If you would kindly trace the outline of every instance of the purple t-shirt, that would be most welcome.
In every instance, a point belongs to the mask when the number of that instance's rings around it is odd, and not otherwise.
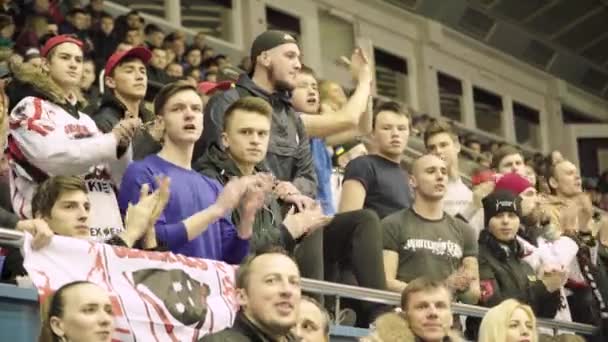
[[[168,203],[155,226],[158,243],[165,243],[172,252],[194,257],[218,260],[237,265],[247,255],[249,248],[249,241],[240,239],[234,226],[228,216],[210,224],[205,232],[188,242],[187,232],[183,220],[207,208],[214,203],[222,190],[222,186],[216,181],[206,177],[192,170],[185,169],[169,162],[156,155],[151,155],[140,161],[133,162],[127,169],[123,178],[119,194],[119,206],[124,216],[129,203],[138,203],[141,185],[148,183],[153,191],[156,187],[155,177],[163,175],[171,178],[170,195]]]

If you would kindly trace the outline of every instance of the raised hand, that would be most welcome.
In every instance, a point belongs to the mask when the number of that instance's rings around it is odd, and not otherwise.
[[[370,65],[369,60],[361,48],[357,47],[353,52],[351,56],[350,65],[350,69],[352,77],[357,81],[361,82],[372,83],[372,71]]]

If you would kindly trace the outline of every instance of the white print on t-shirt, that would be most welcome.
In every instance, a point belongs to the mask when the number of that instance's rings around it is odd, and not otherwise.
[[[451,241],[435,241],[423,239],[408,239],[403,246],[404,250],[408,251],[415,252],[419,249],[424,249],[430,251],[433,255],[445,256],[447,253],[447,256],[458,259],[461,259],[463,255],[462,248],[457,244]]]

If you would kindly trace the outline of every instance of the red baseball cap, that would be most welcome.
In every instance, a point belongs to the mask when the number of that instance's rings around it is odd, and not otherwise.
[[[144,47],[135,47],[129,50],[121,52],[117,52],[111,55],[108,60],[105,67],[105,75],[110,75],[113,70],[123,59],[133,57],[139,59],[146,65],[147,65],[152,56],[152,54],[150,50]]]
[[[65,43],[74,43],[82,50],[84,45],[82,41],[70,35],[57,35],[47,40],[40,52],[41,57],[46,57],[49,51],[58,45]]]
[[[217,90],[226,90],[230,89],[233,85],[233,83],[229,81],[215,82],[203,81],[198,84],[198,91],[206,95],[208,95],[213,92]]]

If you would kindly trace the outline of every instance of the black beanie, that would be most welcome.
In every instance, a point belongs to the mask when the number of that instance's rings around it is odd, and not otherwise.
[[[521,217],[521,200],[519,196],[515,195],[510,191],[504,190],[498,190],[485,197],[482,201],[484,210],[484,224],[486,229],[489,225],[489,222],[491,218],[503,212],[513,212],[519,217]]]
[[[269,30],[262,33],[256,37],[252,45],[250,53],[252,64],[252,66],[255,66],[256,60],[259,55],[263,52],[284,44],[291,43],[297,44],[297,40],[291,35],[285,32],[276,30]]]

